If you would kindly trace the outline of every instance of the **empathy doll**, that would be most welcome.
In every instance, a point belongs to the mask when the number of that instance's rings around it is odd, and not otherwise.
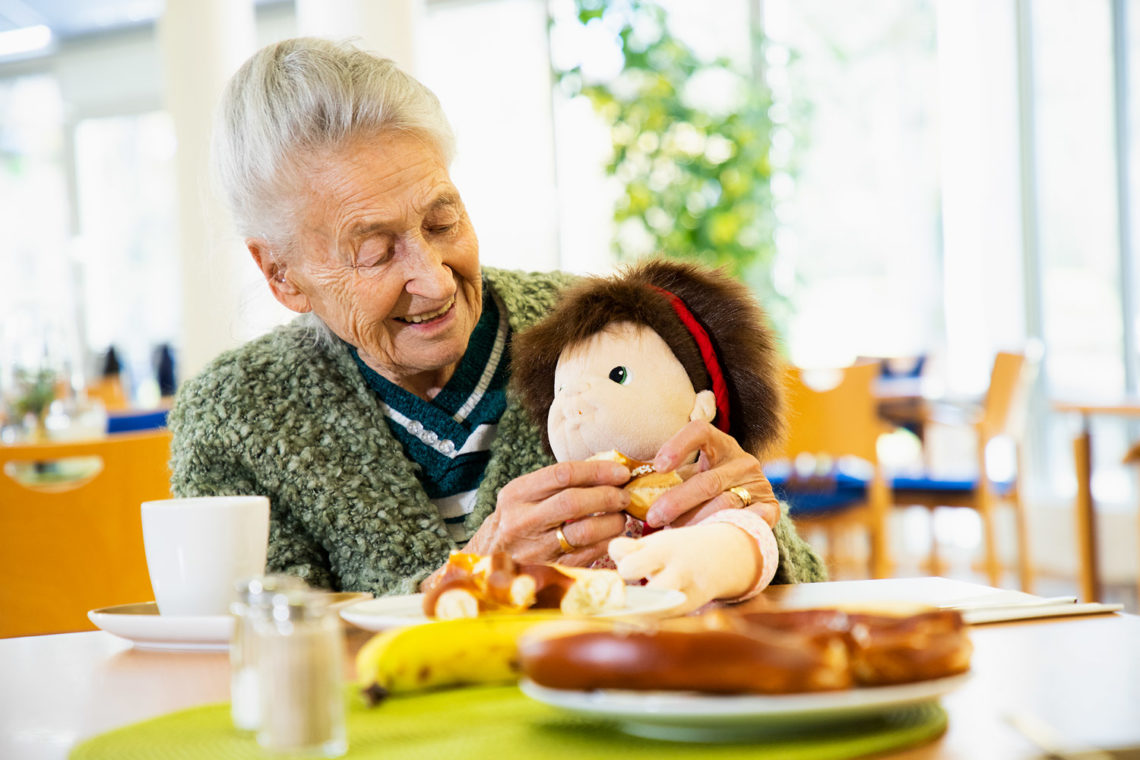
[[[529,412],[545,430],[545,441],[557,461],[583,460],[610,450],[636,460],[653,461],[663,444],[694,420],[707,422],[736,439],[745,452],[757,455],[780,438],[783,430],[781,373],[773,336],[758,305],[745,287],[717,271],[675,261],[651,260],[610,278],[589,278],[563,295],[554,311],[536,326],[515,338],[512,348],[512,382]],[[688,610],[714,599],[738,600],[752,596],[768,585],[777,569],[778,549],[771,527],[757,511],[724,508],[698,522],[651,532],[637,518],[628,518],[626,537],[613,540],[608,549],[619,573],[629,582],[647,578],[649,585],[685,591]],[[745,488],[729,488],[740,497],[732,505],[748,507],[752,497]],[[683,468],[691,475],[709,467],[699,459]]]

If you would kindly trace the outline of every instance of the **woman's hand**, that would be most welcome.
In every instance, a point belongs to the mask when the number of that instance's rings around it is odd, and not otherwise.
[[[504,550],[520,563],[555,562],[569,565],[586,566],[605,554],[610,540],[623,533],[625,525],[624,509],[629,505],[629,495],[619,487],[631,477],[628,469],[614,462],[594,461],[590,462],[562,462],[516,478],[500,490],[495,509],[471,539],[465,551],[485,555]],[[573,548],[566,552],[557,534],[560,529],[566,543]]]
[[[780,506],[758,460],[743,450],[734,438],[720,431],[707,422],[693,421],[662,445],[653,462],[655,469],[661,472],[676,470],[685,478],[683,483],[670,489],[657,499],[648,513],[647,524],[656,527],[666,525],[681,526],[698,522],[721,509],[745,507],[761,515],[769,525],[774,527],[780,516]],[[752,499],[748,505],[741,494],[728,490],[736,487],[743,488]],[[697,462],[685,466],[697,454]]]

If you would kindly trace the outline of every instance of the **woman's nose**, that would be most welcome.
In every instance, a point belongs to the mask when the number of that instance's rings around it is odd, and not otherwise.
[[[414,295],[441,299],[449,297],[455,289],[454,276],[450,267],[444,264],[443,258],[428,241],[418,234],[408,236],[397,245],[404,250],[397,250],[397,254],[402,256],[404,264],[405,290]]]

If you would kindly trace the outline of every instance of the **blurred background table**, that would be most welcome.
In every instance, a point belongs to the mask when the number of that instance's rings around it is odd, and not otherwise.
[[[1055,411],[1080,414],[1081,426],[1073,440],[1074,460],[1076,483],[1076,524],[1080,569],[1080,585],[1082,598],[1087,601],[1099,601],[1102,593],[1097,548],[1095,504],[1092,491],[1092,416],[1140,417],[1140,398],[1131,397],[1109,400],[1057,400],[1052,403]]]

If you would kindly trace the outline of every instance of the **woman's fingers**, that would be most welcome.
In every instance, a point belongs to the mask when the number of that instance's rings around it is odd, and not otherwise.
[[[607,485],[620,486],[629,481],[630,473],[628,469],[617,463],[608,461],[583,461],[581,462],[563,462],[545,467],[514,479],[503,488],[499,495],[506,494],[510,501],[538,503],[571,488]]]
[[[611,541],[622,534],[625,528],[626,519],[624,513],[615,514],[598,514],[558,526],[553,532],[556,548],[561,551],[561,546],[557,538],[557,530],[562,530],[563,539],[577,551],[600,544],[608,545]]]
[[[746,486],[752,498],[752,504],[746,507],[750,510],[760,514],[770,527],[775,527],[781,515],[781,508],[770,482],[765,475],[761,472],[761,480],[753,481],[751,485]]]
[[[610,543],[623,533],[625,526],[625,513],[616,514],[599,514],[557,527],[550,532],[554,537],[551,550],[553,554],[550,561],[573,566],[588,566],[606,555]],[[560,528],[567,543],[574,547],[570,552],[564,552],[556,533]]]
[[[629,505],[629,495],[618,487],[629,479],[629,470],[612,462],[566,462],[550,466],[516,478],[502,488],[497,499],[496,513],[501,514],[504,527],[509,533],[522,532],[539,533],[552,526],[600,512],[620,512]]]
[[[628,469],[613,462],[596,461],[559,463],[516,478],[500,490],[495,510],[468,542],[467,551],[485,555],[500,551],[509,552],[518,562],[555,562],[583,566],[591,563],[606,554],[609,541],[624,532],[629,493],[619,488],[630,478]],[[559,541],[558,532],[561,528],[563,541]]]
[[[666,472],[674,470],[691,460],[694,454],[700,454],[705,462],[703,469],[714,467],[724,458],[734,452],[742,452],[736,440],[706,422],[694,421],[689,423],[662,445],[653,462],[655,470]]]
[[[674,524],[686,513],[710,504],[714,500],[720,499],[731,487],[754,481],[757,473],[751,468],[753,463],[759,468],[755,459],[741,452],[740,456],[726,459],[718,466],[696,473],[682,483],[670,489],[655,501],[648,514],[647,521],[652,526]],[[720,508],[738,508],[742,505],[738,498],[720,500]],[[685,521],[692,522],[692,516]]]
[[[655,461],[655,466],[664,469],[678,467],[688,475],[684,483],[669,490],[656,501],[648,514],[647,521],[651,526],[693,524],[722,509],[747,507],[761,515],[769,525],[775,525],[780,515],[779,504],[758,460],[743,450],[734,439],[704,422],[692,422],[662,446]],[[748,494],[747,502],[741,494],[730,492],[731,488],[743,488]],[[683,465],[695,456],[699,457],[694,464]]]
[[[732,509],[739,508],[741,504],[740,499],[727,491],[710,500],[705,502],[697,507],[681,513],[668,524],[674,527],[681,527],[698,524],[715,513],[724,509]]]

